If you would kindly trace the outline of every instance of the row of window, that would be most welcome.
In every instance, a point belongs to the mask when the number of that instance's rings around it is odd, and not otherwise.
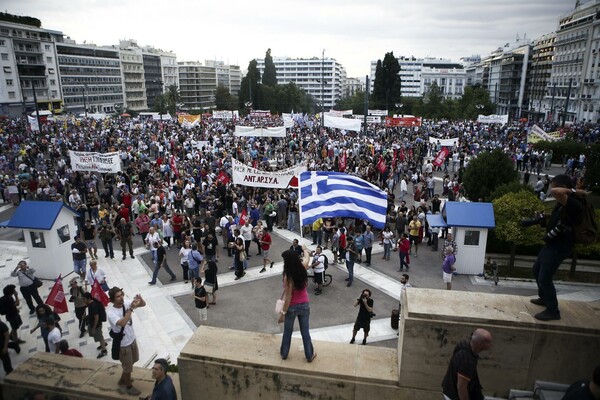
[[[81,65],[104,66],[119,68],[120,66],[120,62],[115,60],[109,60],[98,58],[82,58],[84,57],[79,58],[58,56],[59,64],[64,65]]]

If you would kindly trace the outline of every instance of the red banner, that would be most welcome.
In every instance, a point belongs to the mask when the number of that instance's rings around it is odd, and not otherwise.
[[[110,300],[108,296],[102,289],[100,285],[96,279],[95,278],[92,287],[91,292],[91,296],[100,302],[106,307],[109,303]]]
[[[224,171],[221,171],[217,177],[216,179],[219,183],[220,182],[225,185],[229,183],[230,181],[230,179]]]
[[[45,304],[52,306],[54,310],[57,314],[66,313],[68,310],[67,302],[65,296],[64,289],[62,283],[62,275],[59,275],[46,300]]]
[[[442,147],[442,148],[439,152],[435,158],[432,164],[439,167],[443,164],[445,159],[449,153],[448,149],[446,147]]]
[[[239,221],[240,225],[246,225],[244,224],[248,221],[249,217],[245,208],[241,213]]]
[[[422,117],[400,117],[396,118],[390,117],[386,117],[385,122],[385,127],[406,127],[421,126],[422,121]]]
[[[379,171],[379,172],[383,174],[387,169],[387,167],[383,158],[383,157],[380,156],[379,160],[377,164],[377,168]]]

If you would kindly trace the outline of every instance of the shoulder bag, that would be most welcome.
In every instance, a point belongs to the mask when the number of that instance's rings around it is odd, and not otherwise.
[[[33,284],[34,287],[37,288],[41,287],[43,284],[43,283],[40,279],[36,277],[32,278],[30,276],[23,272],[23,274],[31,280],[32,280]]]
[[[120,332],[116,332],[111,328],[109,332],[109,336],[113,339],[111,350],[111,358],[114,360],[120,360],[120,352],[121,344],[124,334],[124,326],[122,326]],[[126,312],[125,307],[123,304],[123,315],[124,317]]]

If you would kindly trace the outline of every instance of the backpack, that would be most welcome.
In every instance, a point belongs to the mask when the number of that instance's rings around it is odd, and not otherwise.
[[[577,223],[572,225],[572,229],[574,241],[575,244],[589,245],[595,243],[598,239],[598,227],[595,218],[595,211],[593,205],[588,201],[587,196],[580,197],[576,197],[581,201],[583,208],[582,219]]]
[[[328,258],[326,255],[322,254],[324,258],[324,262],[323,262],[325,270],[329,269],[328,268],[329,263]]]

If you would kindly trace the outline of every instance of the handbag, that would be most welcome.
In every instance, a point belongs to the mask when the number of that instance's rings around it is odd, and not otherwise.
[[[276,302],[275,309],[275,313],[277,314],[281,314],[283,311],[283,309],[285,302],[283,299],[283,295],[285,294],[285,291],[283,291],[281,296]]]
[[[205,282],[204,285],[205,289],[208,294],[213,294],[214,290],[214,285],[213,283]]]
[[[109,336],[113,339],[112,343],[111,352],[111,358],[114,360],[120,360],[120,353],[121,343],[124,336],[124,327],[121,327],[120,332],[114,332],[111,328],[109,331]],[[123,307],[123,316],[125,316],[125,307]]]
[[[25,273],[22,274],[29,278],[33,282],[32,286],[36,287],[34,288],[38,288],[42,286],[43,286],[43,282],[38,278],[36,277],[32,278],[28,275]]]
[[[247,258],[246,252],[245,251],[241,251],[239,257],[240,261],[244,262]]]

